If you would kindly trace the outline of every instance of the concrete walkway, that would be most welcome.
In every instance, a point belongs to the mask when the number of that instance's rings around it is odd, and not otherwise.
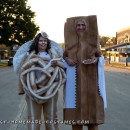
[[[100,130],[129,130],[130,128],[130,114],[129,110],[130,106],[130,71],[127,69],[116,68],[116,67],[105,66],[105,75],[106,85],[107,95],[108,107],[105,111],[105,124],[104,124],[100,126]],[[17,77],[13,72],[13,71],[12,67],[2,67],[4,68],[0,68],[0,117],[0,130],[27,130],[26,121],[26,106],[25,97],[23,96],[19,96],[17,93],[17,82],[18,78]],[[63,89],[60,89],[59,93],[58,108],[58,116],[60,121],[63,121]],[[59,124],[60,130],[71,130],[71,126],[70,125],[66,125],[62,122],[60,123]],[[44,124],[43,123],[40,130],[44,130]],[[84,130],[88,130],[87,129],[84,125]]]

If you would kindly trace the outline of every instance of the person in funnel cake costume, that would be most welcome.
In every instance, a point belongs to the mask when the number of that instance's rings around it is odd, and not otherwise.
[[[64,66],[62,62],[63,58],[62,57],[62,50],[58,44],[48,38],[48,35],[44,32],[42,32],[37,34],[34,40],[28,42],[22,45],[16,53],[14,57],[14,70],[19,76],[19,85],[18,92],[20,95],[25,93],[26,95],[27,111],[27,117],[28,121],[27,126],[28,126],[28,130],[40,130],[40,124],[44,123],[46,130],[59,130],[58,124],[57,121],[58,120],[57,113],[57,109],[58,91],[60,87],[64,85],[66,79],[65,77]],[[42,113],[43,111],[44,118],[44,122],[41,119]]]
[[[83,16],[67,18],[64,28],[65,50],[63,56],[68,65],[66,71],[67,78],[66,82],[65,91],[65,95],[64,116],[64,120],[67,125],[67,120],[72,125],[72,129],[75,130],[82,130],[84,125],[88,126],[88,130],[98,130],[98,125],[103,124],[104,122],[104,110],[107,106],[106,97],[105,83],[104,76],[104,59],[101,53],[100,48],[98,42],[98,34],[97,19],[96,15],[92,15],[90,16]]]

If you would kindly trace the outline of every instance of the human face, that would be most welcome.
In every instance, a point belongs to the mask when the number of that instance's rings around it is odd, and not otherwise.
[[[76,30],[79,32],[84,32],[86,30],[86,26],[84,22],[84,21],[81,20],[77,22],[76,26]]]
[[[46,51],[47,45],[47,38],[45,38],[41,36],[39,39],[38,46],[38,50],[41,51]]]

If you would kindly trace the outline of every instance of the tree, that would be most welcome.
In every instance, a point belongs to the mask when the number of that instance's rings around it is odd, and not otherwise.
[[[114,37],[111,38],[107,36],[99,36],[99,42],[102,47],[109,46],[106,44],[109,39],[111,39],[112,43],[111,45],[115,45],[116,43],[116,38]]]
[[[39,29],[39,27],[35,24],[34,20],[35,14],[36,13],[31,11],[30,6],[27,6],[27,0],[1,0],[0,3],[0,38],[0,44],[4,44],[8,46],[12,46],[16,44],[20,45],[33,38]]]
[[[113,43],[113,45],[117,44],[116,37],[112,37],[111,39]]]
[[[102,47],[105,47],[107,40],[108,42],[109,37],[103,36],[99,36],[99,42]]]

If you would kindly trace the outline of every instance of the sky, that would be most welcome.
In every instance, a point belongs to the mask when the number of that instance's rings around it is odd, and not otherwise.
[[[129,7],[130,0],[28,0],[28,5],[31,6],[31,10],[35,12],[36,13],[35,22],[36,24],[40,26],[40,31],[44,31],[48,34],[50,39],[60,43],[64,43],[64,22],[65,24],[67,18],[76,16],[80,16],[97,15],[97,16],[99,35],[104,36],[108,36],[113,37],[111,36],[116,36],[116,32],[123,28],[130,26],[130,14],[129,16],[130,9],[130,5]]]

